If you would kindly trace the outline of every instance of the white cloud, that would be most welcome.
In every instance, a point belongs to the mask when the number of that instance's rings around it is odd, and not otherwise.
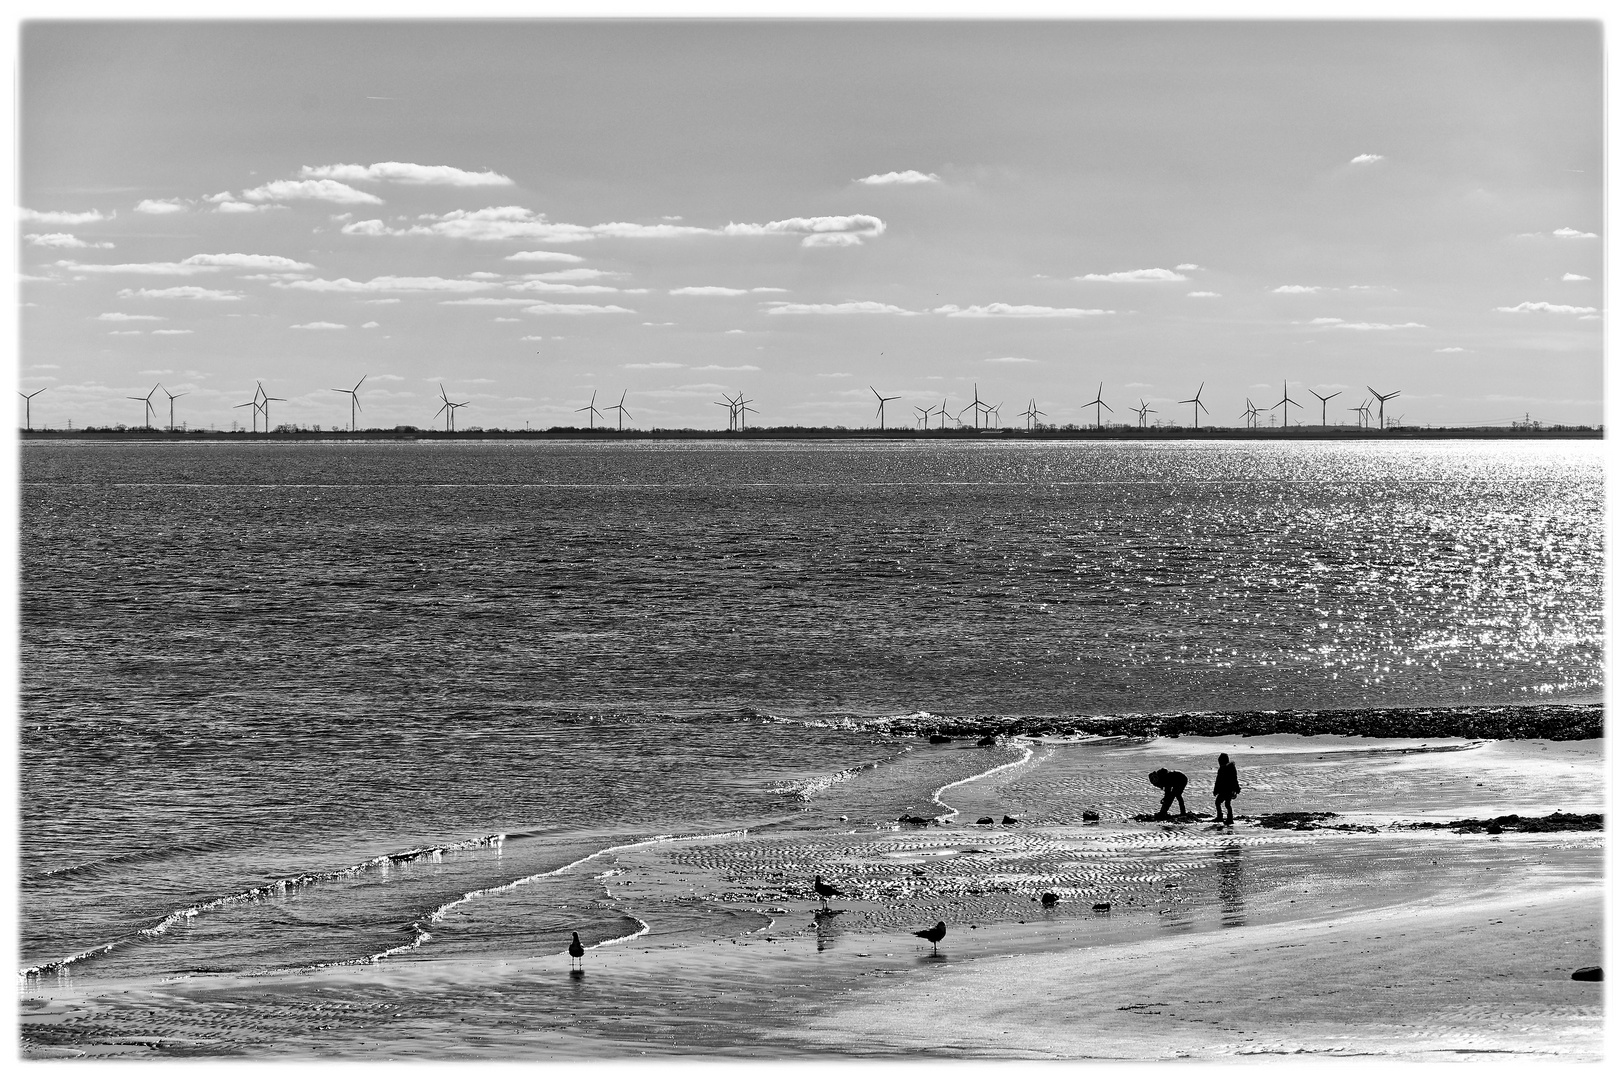
[[[1564,274],[1561,280],[1569,282],[1574,281],[1585,281],[1592,280],[1587,276],[1568,272]]]
[[[1381,331],[1412,328],[1425,328],[1425,324],[1411,322],[1399,324],[1391,324],[1367,322],[1350,322],[1337,318],[1321,317],[1309,321],[1309,325],[1317,325],[1337,329],[1342,329],[1360,331]]]
[[[242,192],[242,199],[249,202],[283,201],[290,200],[317,200],[345,204],[381,204],[382,200],[376,196],[331,179],[308,179],[304,180],[276,180]]]
[[[1384,159],[1384,155],[1367,153],[1357,155],[1352,159],[1349,164],[1371,164]]]
[[[559,304],[549,302],[536,304],[523,308],[527,313],[540,314],[583,315],[612,314],[635,314],[633,310],[615,305]]]
[[[111,248],[115,246],[110,242],[89,243],[69,233],[56,233],[38,234],[25,234],[25,238],[31,246],[54,248]]]
[[[509,288],[518,291],[570,293],[616,293],[621,291],[613,286],[597,285],[579,285],[563,282],[553,282],[537,280],[527,281],[509,284]]]
[[[624,368],[634,370],[656,370],[679,369],[685,366],[681,364],[672,362],[648,362],[644,363],[633,363],[620,365]]]
[[[741,329],[728,329],[722,333],[729,335],[741,335],[746,333],[746,331]]]
[[[730,223],[721,230],[727,236],[801,235],[803,247],[860,245],[864,238],[878,237],[886,230],[885,222],[872,215],[857,214],[838,216],[801,217],[784,219],[763,224]]]
[[[828,378],[845,378],[854,377],[852,373],[838,372],[832,372],[828,373],[818,373],[817,377]]]
[[[486,271],[475,271],[465,275],[468,279],[479,280],[502,280],[504,275]]]
[[[347,328],[345,324],[322,321],[315,321],[304,324],[297,324],[289,327],[293,329],[306,330],[334,330]]]
[[[907,170],[899,172],[894,171],[881,174],[873,174],[856,180],[855,182],[867,185],[908,185],[932,183],[940,183],[940,177],[932,173],[925,173],[915,170]]]
[[[593,280],[603,278],[624,277],[620,273],[591,268],[574,267],[569,269],[543,272],[523,275],[526,279],[535,280],[551,280],[566,281]]]
[[[103,321],[164,321],[165,317],[145,314],[130,314],[119,312],[108,312],[99,314],[96,318]]]
[[[376,321],[368,321],[368,322],[361,324],[361,328],[366,329],[378,328],[381,324]],[[519,321],[517,320],[507,320],[510,321]]]
[[[182,212],[186,210],[185,204],[177,200],[165,200],[143,199],[134,208],[137,212],[149,214],[169,214]]]
[[[529,305],[535,303],[534,299],[529,297],[500,297],[478,296],[448,300],[439,301],[440,305],[455,306],[491,306],[514,305]]]
[[[151,332],[155,335],[184,335],[191,334],[195,331],[188,329],[157,329]]]
[[[463,279],[449,279],[435,276],[409,277],[388,275],[377,277],[361,282],[346,278],[332,279],[300,279],[274,283],[276,287],[322,292],[434,291],[469,292],[493,287],[493,283]]]
[[[1218,297],[1222,294],[1210,291],[1194,291],[1187,294],[1190,297],[1198,297],[1205,298]]]
[[[1585,232],[1567,227],[1555,229],[1552,235],[1563,238],[1597,238],[1597,234],[1592,232]]]
[[[1323,291],[1324,287],[1313,285],[1281,285],[1270,291],[1277,294],[1311,294]]]
[[[576,263],[584,261],[582,256],[569,253],[537,250],[535,251],[522,251],[511,254],[504,258],[508,261],[558,262],[571,263]]]
[[[708,296],[730,296],[749,295],[750,289],[733,288],[718,286],[690,286],[669,290],[671,295]]]
[[[356,301],[359,303],[373,305],[385,305],[398,304],[404,302],[398,297],[394,298],[375,298],[363,299]]]
[[[383,181],[414,185],[426,185],[464,187],[487,186],[506,186],[514,183],[510,178],[492,171],[472,172],[445,165],[424,165],[390,161],[364,166],[357,164],[342,164],[302,167],[300,177],[308,179],[326,179],[348,182]]]
[[[799,303],[773,302],[768,308],[766,313],[770,315],[786,315],[809,314],[819,315],[834,314],[879,314],[912,315],[917,313],[892,305],[871,301],[848,301],[840,303]]]
[[[802,241],[802,247],[845,247],[860,246],[863,242],[861,237],[852,233],[819,233],[805,236]]]
[[[733,366],[713,365],[705,365],[692,368],[693,371],[759,371],[762,369],[754,365],[745,364]]]
[[[132,335],[142,335],[144,332],[140,330],[115,330],[108,333],[111,335],[125,336]]]
[[[754,293],[788,293],[790,290],[778,287],[754,287],[749,290]]]
[[[282,208],[270,204],[256,205],[251,203],[235,201],[226,201],[216,204],[216,213],[254,213]]]
[[[1197,271],[1203,269],[1203,268],[1196,264],[1190,263],[1182,263],[1176,265],[1175,269],[1181,271]]]
[[[1589,307],[1555,304],[1544,302],[1523,302],[1512,307],[1495,307],[1495,311],[1510,313],[1527,313],[1536,311],[1557,314],[1566,314],[1587,315],[1594,314],[1597,309],[1593,307]]]
[[[1461,347],[1445,347],[1434,350],[1437,353],[1462,353],[1467,351]]]
[[[1004,357],[985,358],[985,362],[992,363],[1037,363],[1038,361],[1029,358],[1019,357],[1008,356]]]
[[[994,303],[986,305],[978,305],[962,308],[956,305],[948,305],[932,309],[934,313],[941,314],[951,317],[998,317],[1021,318],[1058,317],[1072,318],[1114,314],[1114,310],[1094,309],[1062,308],[1034,305],[1012,305],[1004,303]]]
[[[1074,279],[1079,281],[1136,283],[1137,282],[1167,282],[1188,281],[1187,276],[1165,268],[1151,268],[1100,274],[1092,273],[1083,275]]]
[[[224,290],[208,289],[196,286],[175,286],[161,289],[134,289],[126,288],[119,291],[117,295],[121,298],[166,299],[186,299],[216,301],[238,301],[244,298],[241,293]]]
[[[82,212],[52,211],[37,211],[22,207],[19,212],[21,220],[38,222],[42,224],[76,225],[109,220],[116,214],[103,215],[98,209]]]
[[[508,317],[498,316],[493,319],[494,322],[503,323],[516,323],[524,321],[515,317]]]
[[[290,271],[305,271],[312,268],[311,264],[299,262],[285,257],[268,255],[237,253],[221,253],[217,254],[197,254],[182,261],[186,264],[213,267],[264,269]]]

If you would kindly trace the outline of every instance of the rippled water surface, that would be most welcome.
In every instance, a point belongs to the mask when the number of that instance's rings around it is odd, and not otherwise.
[[[28,443],[22,454],[22,961],[31,967],[120,941],[84,963],[111,973],[272,968],[353,960],[402,947],[443,948],[457,935],[499,946],[512,893],[465,896],[547,873],[549,924],[526,916],[526,933],[592,925],[601,941],[643,926],[578,859],[611,844],[780,823],[790,829],[819,776],[879,762],[872,816],[905,810],[954,777],[917,761],[896,736],[791,723],[912,713],[1025,715],[1596,700],[1601,693],[1602,469],[1598,443],[1495,443],[1264,445],[191,444]]]

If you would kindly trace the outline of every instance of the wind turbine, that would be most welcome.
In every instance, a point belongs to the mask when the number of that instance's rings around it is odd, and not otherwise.
[[[612,410],[617,411],[617,431],[623,431],[623,422],[627,414],[623,404],[627,391],[623,391],[621,399],[614,405],[609,406],[606,411]]]
[[[1047,415],[1043,412],[1036,409],[1035,402],[1035,398],[1031,399],[1027,409],[1022,414],[1027,420],[1027,429],[1030,430],[1037,417]]]
[[[988,416],[991,418],[992,422],[989,426],[996,428],[1001,428],[1001,402],[996,405],[987,407]]]
[[[1080,406],[1084,408],[1091,406],[1096,406],[1096,429],[1102,429],[1102,414],[1101,409],[1106,410],[1113,411],[1110,406],[1102,401],[1102,381],[1098,388],[1095,399]]]
[[[915,406],[913,408],[918,417],[918,421],[923,429],[928,429],[928,420],[934,411],[933,408],[922,408]]]
[[[1255,421],[1258,410],[1248,397],[1246,400],[1246,409],[1240,414],[1240,418],[1245,419],[1249,428],[1255,428]]]
[[[975,431],[981,430],[982,411],[990,412],[990,407],[978,397],[978,384],[972,384],[974,391],[974,398],[971,404],[959,412],[959,418],[963,411],[973,410]]]
[[[1197,390],[1197,394],[1192,399],[1182,399],[1177,403],[1189,403],[1195,405],[1195,429],[1199,430],[1199,424],[1200,414],[1203,409],[1209,413],[1209,409],[1202,404],[1201,397],[1203,392],[1204,384],[1203,382]]]
[[[256,399],[246,403],[242,403],[235,406],[233,408],[251,407],[254,411],[251,415],[251,432],[256,433],[258,430],[257,425],[261,407],[256,394]]]
[[[156,413],[151,401],[152,395],[158,390],[159,386],[156,383],[154,387],[145,397],[128,396],[130,400],[136,400],[144,402],[144,417],[146,421],[145,425],[150,431],[151,425],[151,417]]]
[[[729,413],[728,431],[735,430],[737,423],[737,404],[729,396],[725,401],[714,402],[714,404],[727,408]]]
[[[42,388],[31,393],[25,393],[18,391],[20,395],[25,398],[25,429],[31,431],[31,402],[33,397],[50,388]]]
[[[1288,410],[1290,405],[1297,405],[1299,409],[1301,406],[1288,396],[1288,380],[1284,382],[1285,391],[1282,400],[1269,408],[1279,408],[1284,405],[1283,427],[1288,428]]]
[[[940,422],[938,426],[938,430],[944,430],[946,417],[949,415],[947,408],[947,399],[944,398],[941,406],[936,411],[940,418]]]
[[[601,411],[595,408],[595,388],[588,406],[573,410],[577,412],[588,412],[588,420],[589,430],[595,430],[594,418],[602,415]]]
[[[753,399],[745,399],[741,391],[737,396],[737,404],[739,419],[739,430],[742,431],[746,429],[747,425],[747,418],[746,414],[750,412],[757,412],[750,405]]]
[[[1359,427],[1362,429],[1367,426],[1369,408],[1367,398],[1363,403],[1348,410],[1356,413],[1358,417]]]
[[[1310,389],[1310,393],[1321,400],[1321,427],[1327,427],[1326,413],[1328,400],[1339,395],[1341,391],[1335,392],[1328,396],[1320,395],[1317,392]]]
[[[447,417],[447,432],[455,432],[455,410],[461,407],[465,407],[470,402],[452,402],[446,394],[442,382],[439,386],[442,402],[442,406],[434,415],[435,419],[443,412]]]
[[[356,414],[360,407],[358,401],[358,390],[360,385],[364,382],[367,375],[363,375],[362,379],[355,384],[354,388],[350,389],[338,388],[329,388],[333,391],[347,394],[352,397],[352,419],[351,430],[353,433],[356,429]]]
[[[183,392],[179,394],[170,393],[167,388],[163,388],[169,400],[170,416],[170,421],[168,429],[171,433],[174,429],[174,402],[178,397],[187,396],[188,392]]]
[[[1379,402],[1380,428],[1385,431],[1384,412],[1384,405],[1387,400],[1394,398],[1400,395],[1401,391],[1394,391],[1384,395],[1374,391],[1372,387],[1366,387],[1369,391]]]
[[[884,411],[886,403],[891,400],[898,400],[900,396],[894,396],[888,397],[881,395],[870,384],[870,389],[878,400],[878,409],[876,414],[881,422],[881,431],[885,429]]]
[[[270,429],[269,424],[268,406],[270,401],[285,401],[285,399],[271,397],[264,390],[261,384],[256,379],[256,399],[259,403],[259,407],[264,417],[265,427],[265,433],[269,433]]]
[[[1140,428],[1148,428],[1147,417],[1150,413],[1157,412],[1157,410],[1150,409],[1142,397],[1139,406],[1132,410],[1138,414]]]

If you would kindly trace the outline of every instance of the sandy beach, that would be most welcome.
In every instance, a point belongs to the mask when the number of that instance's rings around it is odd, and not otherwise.
[[[846,811],[864,776],[827,787],[798,827],[619,851],[595,867],[606,903],[635,914],[647,932],[587,952],[584,977],[570,978],[560,940],[526,955],[407,956],[379,964],[235,978],[202,976],[137,986],[66,977],[24,988],[21,1014],[26,1057],[222,1055],[541,1059],[674,1055],[737,1057],[916,1056],[1170,1060],[1297,1054],[1419,1060],[1517,1056],[1585,1062],[1601,1055],[1603,984],[1571,980],[1572,970],[1602,962],[1603,832],[1462,831],[1437,825],[1472,817],[1601,811],[1602,743],[1267,737],[1017,743],[1004,748],[1004,768],[938,793],[941,824],[854,821]],[[1208,811],[1211,764],[1220,750],[1236,756],[1244,786],[1237,823],[1135,821],[1156,805],[1142,776],[1157,766],[1189,773],[1191,810]],[[496,899],[517,920],[547,904],[546,891],[517,889]],[[1263,814],[1334,813],[1303,828],[1265,828]],[[843,891],[824,915],[808,887],[819,872]],[[940,920],[950,927],[937,955],[910,932]],[[969,753],[948,745],[923,754]]]

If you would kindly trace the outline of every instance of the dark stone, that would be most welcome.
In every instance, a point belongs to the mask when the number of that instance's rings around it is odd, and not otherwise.
[[[1041,901],[1044,907],[1055,907],[1059,902],[1059,897],[1055,894],[1051,892],[1046,892],[1041,896]]]
[[[979,818],[976,823],[982,825],[993,824],[995,823],[995,819],[989,816]]]
[[[1005,814],[1002,819],[1002,824],[1006,825],[1017,824],[1019,823],[1019,819]]]
[[[1496,823],[1490,823],[1485,830],[1488,834],[1497,835],[1503,833],[1504,829]]]
[[[1107,912],[1111,910],[1111,904],[1108,902],[1100,902],[1092,905],[1092,910]]]
[[[1577,969],[1571,973],[1571,980],[1598,982],[1603,981],[1603,969],[1598,966],[1592,966]]]
[[[979,740],[976,745],[980,747],[985,747],[998,745],[996,736],[988,735]]]
[[[949,743],[953,741],[951,737],[939,734],[931,734],[928,740],[930,744],[940,744]]]
[[[1086,822],[1095,822],[1101,819],[1098,811],[1092,810],[1083,811],[1082,820]]]
[[[903,824],[924,825],[930,824],[932,819],[915,815],[903,815],[897,819]]]

